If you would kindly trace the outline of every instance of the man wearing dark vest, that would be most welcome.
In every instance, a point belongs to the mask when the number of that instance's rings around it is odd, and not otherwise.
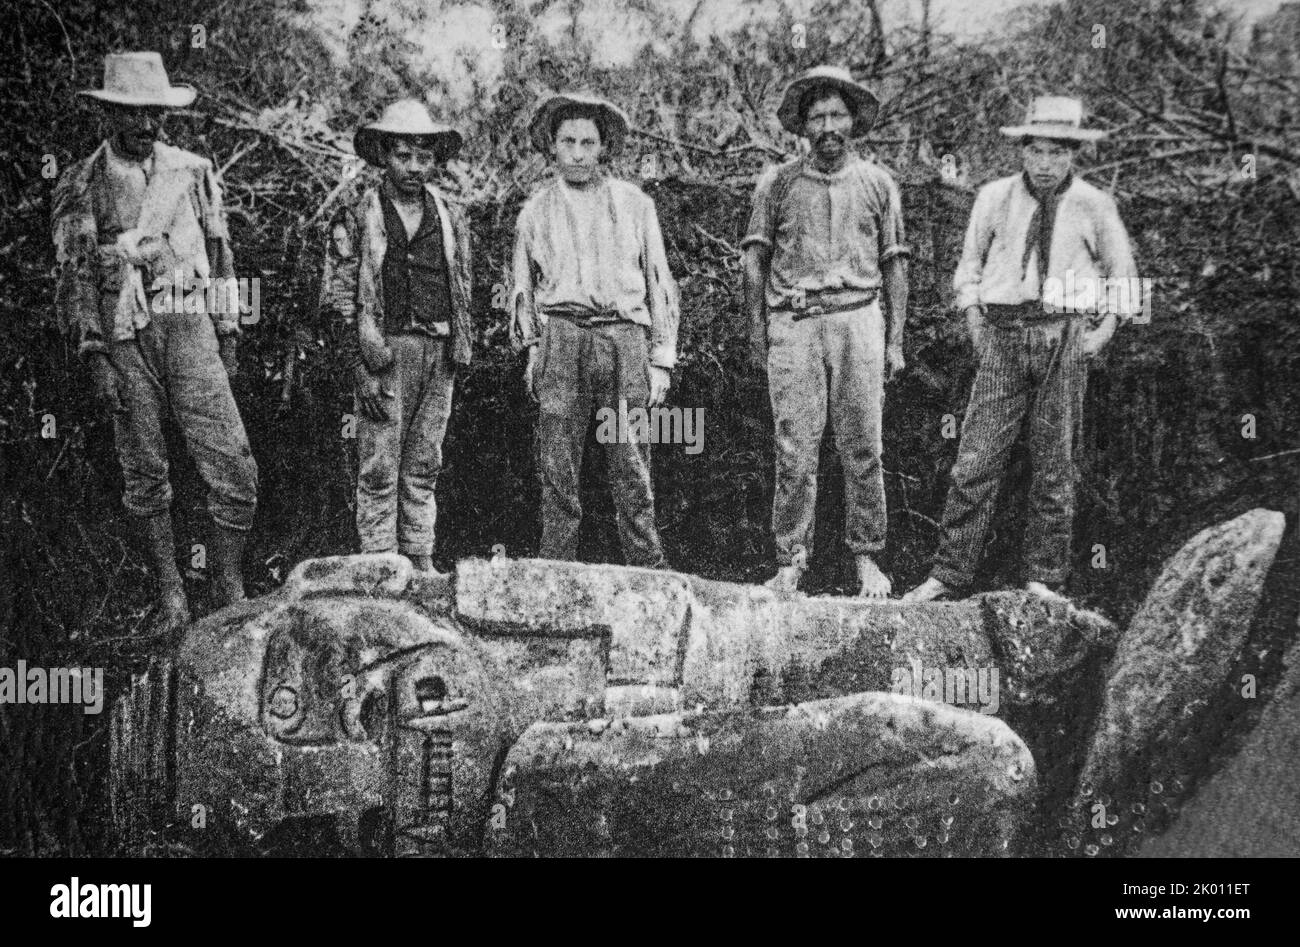
[[[461,214],[428,179],[435,168],[457,154],[463,142],[458,132],[433,121],[423,103],[409,98],[388,105],[379,121],[360,128],[353,137],[356,154],[384,170],[382,184],[366,188],[332,223],[322,289],[322,311],[333,310],[355,324],[344,333],[345,360],[353,366],[358,411],[357,432],[359,462],[356,521],[363,553],[399,552],[419,569],[431,572],[436,517],[435,486],[442,464],[442,445],[450,415],[456,368],[470,363],[472,341],[469,303],[471,274],[469,230]]]
[[[192,87],[171,85],[156,51],[107,55],[103,89],[82,92],[103,108],[110,135],[90,156],[66,169],[54,191],[52,221],[58,271],[56,305],[90,371],[97,406],[114,419],[116,447],[125,480],[124,507],[142,521],[160,586],[150,632],[171,637],[189,622],[189,609],[176,561],[170,510],[172,495],[163,422],[171,414],[208,489],[208,508],[215,525],[210,552],[214,604],[221,606],[244,599],[240,567],[245,535],[252,525],[256,500],[257,470],[227,378],[235,373],[235,351],[240,329],[238,304],[228,292],[215,293],[216,306],[194,306],[189,289],[202,287],[205,301],[215,299],[209,288],[234,287],[234,268],[218,180],[209,160],[159,141],[165,110],[187,107],[197,95]],[[167,284],[188,294],[184,307],[164,304],[177,293],[158,291]]]
[[[883,476],[881,420],[885,381],[904,367],[902,340],[907,301],[906,247],[899,189],[886,169],[853,155],[847,141],[869,131],[878,108],[875,96],[840,67],[816,67],[787,86],[778,114],[783,127],[810,140],[812,153],[766,172],[757,184],[747,233],[743,240],[745,303],[751,326],[751,355],[756,371],[766,369],[776,432],[776,463],[773,521],[779,570],[767,586],[786,594],[795,592],[812,547],[820,445],[829,417],[841,457],[845,483],[847,545],[855,556],[861,597],[885,598],[892,586],[874,559],[885,547],[887,519]],[[887,326],[880,301],[883,296],[890,316]]]

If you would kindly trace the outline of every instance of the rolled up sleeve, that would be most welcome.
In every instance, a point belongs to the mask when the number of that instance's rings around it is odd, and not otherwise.
[[[904,218],[900,191],[893,178],[883,174],[879,231],[879,259],[882,265],[895,257],[911,255],[912,251],[906,240]]]
[[[774,244],[776,213],[772,205],[774,184],[779,168],[773,167],[764,172],[755,187],[749,223],[741,243],[742,250],[752,245],[762,246],[770,250]]]

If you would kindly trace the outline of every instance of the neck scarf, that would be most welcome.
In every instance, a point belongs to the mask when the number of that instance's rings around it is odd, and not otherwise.
[[[1040,286],[1048,271],[1050,249],[1055,219],[1060,198],[1072,184],[1073,176],[1070,172],[1061,183],[1049,193],[1043,194],[1038,193],[1026,172],[1023,176],[1024,184],[1037,203],[1030,219],[1022,260],[1022,273],[1027,275],[1029,261],[1035,247],[1038,247],[1038,273]]]

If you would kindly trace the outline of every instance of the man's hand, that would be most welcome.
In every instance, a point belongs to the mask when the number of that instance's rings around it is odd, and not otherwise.
[[[121,395],[121,379],[116,369],[105,354],[96,354],[91,357],[91,370],[92,396],[98,412],[106,419],[118,414],[125,414],[126,410]]]
[[[670,386],[670,375],[667,369],[652,365],[649,369],[649,377],[650,389],[648,403],[649,407],[655,407],[663,404]]]
[[[359,404],[362,412],[368,419],[377,422],[385,422],[390,419],[385,401],[394,399],[394,393],[383,385],[384,379],[382,375],[373,374],[361,363],[355,370],[355,380]]]
[[[892,381],[898,373],[904,369],[906,364],[901,343],[891,343],[886,347],[885,356],[886,381]]]
[[[229,379],[234,379],[238,372],[237,350],[238,344],[237,336],[232,334],[218,336],[219,356],[227,375]]]
[[[1089,361],[1093,360],[1104,348],[1109,342],[1115,330],[1118,318],[1112,314],[1108,314],[1099,325],[1085,330],[1081,341],[1082,353],[1084,358]]]
[[[966,320],[971,342],[977,354],[980,352],[983,335],[986,330],[986,319],[980,306],[971,306],[966,309]]]

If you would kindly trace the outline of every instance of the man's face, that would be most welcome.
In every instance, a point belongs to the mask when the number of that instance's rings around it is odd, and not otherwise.
[[[850,130],[853,124],[853,116],[843,99],[838,93],[829,93],[814,100],[807,110],[804,121],[804,135],[811,143],[814,153],[823,161],[836,162],[844,155]]]
[[[1051,191],[1060,185],[1072,169],[1075,149],[1065,143],[1044,139],[1029,139],[1023,149],[1024,168],[1035,188],[1041,192]]]
[[[396,137],[389,139],[385,152],[385,172],[387,181],[400,194],[410,197],[417,197],[437,162],[437,152],[419,140]]]
[[[553,155],[565,180],[571,184],[581,184],[589,182],[597,172],[599,159],[604,147],[597,124],[592,119],[572,118],[561,121],[554,135]]]
[[[150,106],[128,106],[116,104],[107,104],[106,112],[110,135],[123,153],[134,158],[145,158],[149,156],[162,131],[165,111],[162,107]]]

